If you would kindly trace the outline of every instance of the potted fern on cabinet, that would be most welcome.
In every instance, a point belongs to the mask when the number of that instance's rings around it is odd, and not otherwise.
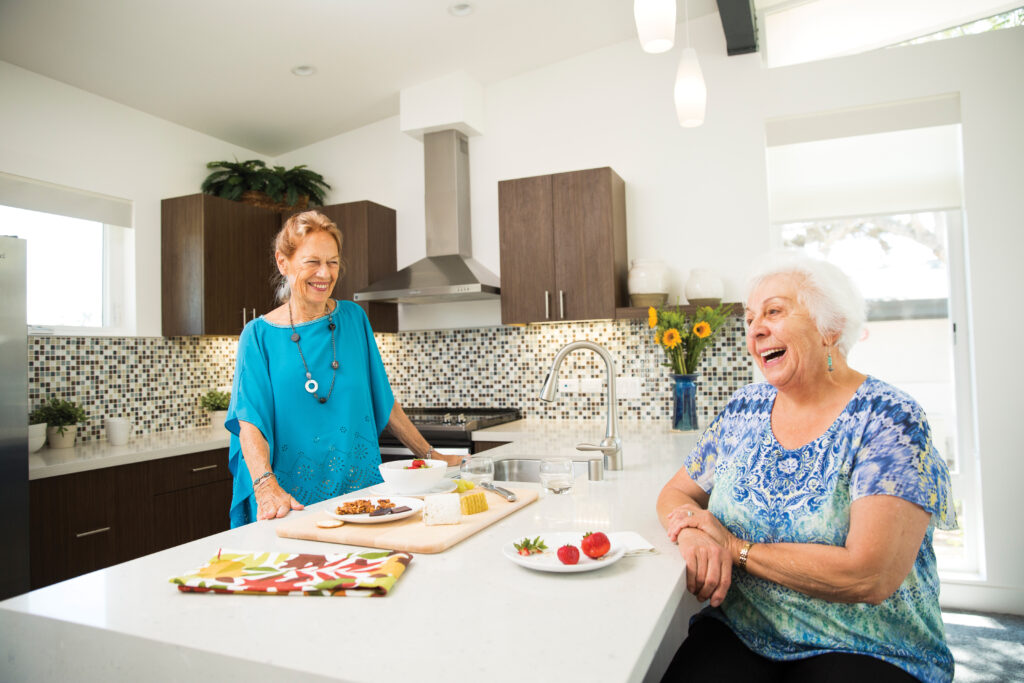
[[[282,212],[304,210],[310,206],[322,206],[325,198],[324,192],[330,188],[321,175],[301,165],[286,170],[283,166],[268,167],[262,160],[248,160],[243,162],[217,161],[209,162],[206,167],[213,171],[203,182],[201,188],[203,193]]]

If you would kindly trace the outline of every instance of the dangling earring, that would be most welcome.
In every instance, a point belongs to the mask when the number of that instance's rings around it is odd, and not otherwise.
[[[827,357],[828,371],[830,373],[832,373],[834,369],[833,366],[833,362],[831,353],[830,350]]]

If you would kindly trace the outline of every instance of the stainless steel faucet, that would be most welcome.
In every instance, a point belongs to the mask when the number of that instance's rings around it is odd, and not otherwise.
[[[616,413],[617,407],[615,385],[615,361],[611,354],[599,344],[586,340],[571,342],[560,349],[555,356],[540,395],[541,400],[553,403],[556,395],[560,365],[568,354],[578,349],[589,349],[598,354],[605,362],[608,388],[606,397],[607,409],[606,434],[599,444],[581,443],[576,446],[579,451],[602,451],[604,455],[603,467],[609,470],[619,470],[623,468],[622,459],[621,440],[618,434]],[[603,475],[592,468],[590,479],[601,479]]]

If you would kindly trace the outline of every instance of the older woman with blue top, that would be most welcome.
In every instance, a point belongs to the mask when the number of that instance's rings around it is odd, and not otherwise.
[[[341,273],[342,234],[334,223],[317,211],[307,211],[290,217],[275,240],[275,259],[280,275],[278,297],[282,305],[246,325],[239,340],[234,382],[226,426],[232,434],[229,461],[234,483],[230,513],[231,527],[287,515],[292,510],[381,482],[378,436],[386,426],[419,457],[445,460],[454,465],[461,457],[439,455],[424,439],[395,400],[366,315],[357,304],[330,298]]]
[[[832,265],[804,257],[790,255],[769,259],[751,280],[746,308],[747,347],[766,380],[737,391],[657,498],[657,514],[685,560],[687,589],[709,605],[691,621],[689,634],[670,666],[665,681],[951,681],[954,661],[946,644],[938,599],[939,581],[932,541],[934,528],[956,528],[949,474],[935,447],[925,413],[909,394],[847,366],[846,354],[860,336],[865,317],[863,300],[847,276]]]

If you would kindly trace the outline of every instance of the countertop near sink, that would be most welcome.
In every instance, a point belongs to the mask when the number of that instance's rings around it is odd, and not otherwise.
[[[29,456],[29,480],[52,477],[176,456],[191,453],[229,447],[229,433],[221,426],[206,428],[160,432],[132,437],[125,446],[113,446],[104,440],[83,443],[70,448],[54,449],[46,447]]]
[[[657,493],[695,443],[696,435],[670,433],[664,423],[647,423],[641,434],[624,431],[625,470],[606,473],[605,481],[591,482],[580,476],[571,495],[545,497],[438,555],[417,555],[391,594],[379,599],[200,595],[178,593],[167,578],[200,565],[221,549],[317,553],[345,551],[347,546],[278,538],[274,530],[283,520],[257,522],[0,602],[0,654],[7,680],[168,680],[225,677],[278,681],[305,680],[378,681],[388,679],[444,683],[453,680],[524,681],[524,677],[538,680],[657,681],[699,604],[686,592],[683,563],[658,522],[654,508]],[[636,531],[657,549],[657,554],[624,558],[603,570],[579,574],[547,574],[519,567],[500,554],[503,543],[552,531]],[[559,441],[551,449],[572,449],[580,434],[599,439],[604,428],[589,421],[539,437]],[[520,441],[494,449],[496,455],[515,458],[531,437],[524,432]],[[38,643],[60,643],[59,651],[40,658]],[[327,500],[306,509],[317,511],[335,504]]]
[[[605,436],[606,419],[551,420],[532,418],[526,418],[473,432],[472,439],[477,442],[509,442],[505,445],[496,447],[483,452],[494,459],[564,457],[579,461],[603,458],[602,453],[595,451],[578,451],[575,446],[580,443],[598,444]],[[670,431],[669,421],[619,420],[617,426],[623,445],[623,466],[628,469],[631,458],[645,452],[668,448],[675,453],[676,461],[681,463],[682,457],[694,444],[699,432],[675,433]]]
[[[133,437],[125,446],[113,446],[103,439],[64,449],[44,448],[29,456],[29,480],[63,475],[228,447],[230,433],[218,426],[198,429],[166,431]],[[505,446],[489,450],[487,454],[497,459],[526,457],[539,458],[560,455],[580,461],[602,457],[600,453],[576,451],[575,444],[582,442],[598,443],[605,433],[605,419],[551,420],[528,418],[472,432],[473,441],[510,442]],[[628,463],[629,453],[627,449],[656,447],[663,435],[668,433],[668,421],[634,421],[619,421],[620,434],[627,443],[623,453]]]

